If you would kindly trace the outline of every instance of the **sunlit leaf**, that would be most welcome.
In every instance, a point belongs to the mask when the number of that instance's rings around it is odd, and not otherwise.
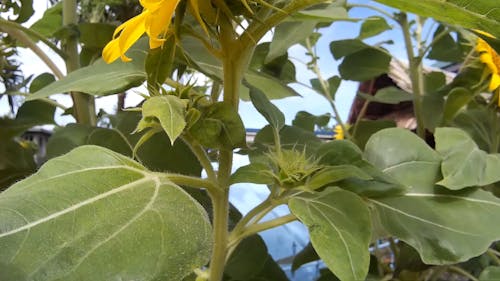
[[[368,248],[371,237],[371,228],[370,215],[367,207],[361,198],[350,192],[335,188],[330,188],[320,193],[312,194],[305,194],[294,197],[288,202],[291,212],[297,216],[309,229],[312,244],[318,254],[333,273],[342,280],[347,281],[363,280],[367,273],[370,259]]]
[[[454,263],[467,260],[484,252],[492,242],[500,239],[500,227],[490,222],[500,220],[500,200],[488,192],[475,188],[464,189],[460,191],[453,191],[435,185],[436,181],[440,179],[441,158],[436,152],[426,145],[424,141],[414,134],[404,129],[385,129],[375,134],[366,145],[365,156],[368,160],[406,186],[410,187],[407,193],[397,196],[368,199],[374,206],[378,217],[386,231],[407,243],[417,250],[426,264],[441,264]]]
[[[208,261],[211,245],[211,228],[206,213],[198,203],[180,188],[161,175],[147,171],[139,164],[119,154],[98,146],[85,146],[76,149],[64,156],[50,160],[34,175],[16,184],[0,195],[0,249],[0,276],[6,280],[156,280],[161,279],[180,280],[195,268],[203,265]]]
[[[185,119],[184,117],[186,109],[186,105],[179,97],[172,95],[165,95],[163,96],[157,96],[147,99],[142,106],[142,118],[137,127],[138,131],[142,131],[148,127],[148,120],[155,118],[159,121],[163,129],[169,137],[171,143],[172,145],[183,131],[186,125]]]
[[[441,165],[441,170],[444,178],[436,184],[438,184],[454,190],[472,186],[484,186],[495,182],[500,181],[500,154],[488,154],[484,151],[480,150],[469,135],[465,132],[456,128],[437,128],[435,133],[436,149],[444,159]]]
[[[418,1],[396,0],[375,0],[378,2],[384,4],[406,11],[418,14],[427,17],[431,17],[439,21],[461,26],[466,28],[477,29],[491,33],[496,37],[500,39],[500,14],[497,1],[485,0],[468,1],[456,0],[449,0],[445,1],[437,0],[422,0]]]

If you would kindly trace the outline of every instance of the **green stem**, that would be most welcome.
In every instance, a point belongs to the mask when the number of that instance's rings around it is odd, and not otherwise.
[[[209,191],[214,191],[219,188],[214,184],[214,183],[209,180],[178,174],[166,174],[166,177],[171,181],[178,185],[182,185],[197,188],[204,188],[208,190]]]
[[[48,56],[42,49],[38,47],[36,43],[27,35],[19,29],[3,26],[1,29],[8,33],[10,35],[17,40],[33,51],[47,66],[58,79],[63,79],[64,75],[54,62]],[[3,19],[2,22],[3,25]]]
[[[209,275],[209,281],[218,281],[222,280],[228,248],[227,249],[228,241],[228,223],[229,201],[229,189],[219,189],[209,193],[211,198],[213,209],[213,238],[212,257],[210,262]]]
[[[95,101],[92,96],[85,94],[76,92],[72,92],[71,94],[74,106],[74,115],[78,123],[94,126],[96,125],[95,105]],[[78,42],[77,36],[69,36],[62,44],[63,49],[67,56],[65,60],[67,72],[69,73],[76,70],[80,67],[79,63]],[[78,20],[77,15],[77,5],[76,0],[63,0],[63,25],[66,26],[76,25]]]
[[[317,58],[316,53],[308,37],[306,40],[306,48],[308,52],[312,58],[312,62],[310,66],[311,70],[314,72],[317,77],[323,91],[322,95],[327,99],[331,106],[334,112],[334,117],[337,122],[341,127],[345,136],[349,139],[353,139],[347,128],[345,124],[342,120],[333,99],[330,94],[330,88],[328,83],[323,77],[317,63]]]
[[[487,253],[494,262],[499,266],[500,266],[500,257],[499,259],[500,253],[490,248],[490,249],[487,250]]]
[[[370,101],[369,100],[365,100],[359,114],[358,115],[352,130],[352,134],[353,138],[355,138],[358,130],[359,124],[364,116],[365,116],[367,110],[370,103]],[[368,94],[370,94],[373,92],[375,83],[375,79],[372,79],[369,86]]]
[[[193,138],[189,135],[185,134],[181,138],[184,142],[191,150],[193,153],[197,158],[203,168],[206,171],[208,179],[212,181],[212,182],[216,182],[217,176],[210,160],[204,148]]]
[[[358,116],[352,130],[352,137],[354,138],[356,137],[359,125],[359,124],[366,113],[367,110],[370,103],[370,101],[369,100],[365,100]]]
[[[213,223],[213,232],[214,243],[209,271],[209,281],[220,281],[222,278],[228,250],[228,226],[229,192],[230,178],[233,161],[233,151],[230,149],[221,149],[219,152],[219,168],[217,176],[217,180],[220,190],[211,193],[214,214]],[[223,73],[223,94],[224,102],[228,103],[236,110],[238,109],[239,99],[239,91],[244,72],[247,67],[256,44],[242,45],[241,40],[237,40],[237,35],[234,31],[232,21],[221,14],[220,36],[219,40],[222,47]]]
[[[50,48],[63,59],[66,59],[67,55],[65,53],[49,40],[45,37],[37,32],[31,29],[25,27],[18,23],[7,20],[0,18],[0,26],[9,27],[16,29],[31,37],[41,41],[42,42],[47,46]]]
[[[283,225],[296,220],[296,216],[292,214],[288,214],[288,215],[274,219],[261,223],[257,224],[253,224],[247,227],[241,232],[237,235],[229,237],[229,242],[228,246],[229,250],[229,254],[231,254],[240,242],[244,239],[254,234]]]
[[[415,56],[414,49],[410,32],[410,28],[407,16],[404,12],[400,14],[399,22],[402,28],[409,65],[409,72],[412,86],[413,96],[414,113],[417,121],[417,133],[420,138],[425,139],[425,129],[423,121],[422,108],[422,101],[424,93],[423,76],[423,69],[418,56]],[[420,42],[417,42],[418,48],[416,49],[420,51]]]
[[[253,218],[273,205],[271,200],[272,199],[268,197],[268,198],[255,207],[246,214],[236,225],[233,229],[231,235],[233,235],[233,233],[239,233]]]
[[[448,266],[447,268],[452,271],[459,274],[464,276],[468,278],[472,281],[479,281],[476,277],[471,274],[463,269],[457,266]]]

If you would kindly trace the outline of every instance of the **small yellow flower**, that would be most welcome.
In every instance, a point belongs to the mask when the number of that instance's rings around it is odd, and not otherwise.
[[[335,135],[334,133],[334,139],[337,140],[343,140],[345,138],[343,129],[341,125],[339,124],[335,126],[334,131]]]
[[[485,64],[487,68],[485,71],[486,75],[491,74],[491,79],[489,85],[489,91],[494,91],[500,87],[500,55],[484,40],[478,37],[475,49],[480,55],[480,61]]]
[[[167,31],[176,8],[180,0],[140,0],[140,4],[144,8],[142,13],[132,18],[118,27],[113,34],[113,40],[106,45],[103,51],[103,58],[108,64],[120,57],[125,62],[132,60],[124,54],[145,32],[149,37],[149,44],[151,49],[159,47],[164,43],[163,37]]]

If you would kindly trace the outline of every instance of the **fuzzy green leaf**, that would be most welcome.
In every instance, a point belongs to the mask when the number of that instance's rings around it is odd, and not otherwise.
[[[139,164],[124,156],[98,146],[84,146],[74,150],[67,155],[50,160],[34,175],[14,185],[0,195],[0,249],[0,275],[3,280],[181,280],[195,268],[204,265],[208,261],[211,245],[211,228],[205,211],[194,199],[162,175],[148,171]]]
[[[369,210],[361,198],[350,192],[335,188],[330,188],[320,193],[300,195],[292,198],[289,202],[290,209],[309,229],[312,244],[319,255],[329,268],[340,280],[347,281],[364,280],[368,270],[370,259],[368,248],[371,238],[371,226]]]
[[[138,132],[150,126],[148,120],[155,118],[160,121],[161,126],[168,136],[172,145],[183,131],[186,126],[185,117],[186,104],[181,99],[176,96],[170,95],[166,95],[164,96],[158,96],[152,97],[145,101],[142,107],[142,118],[138,125]]]
[[[406,186],[411,187],[408,193],[397,196],[368,199],[374,206],[379,219],[386,231],[404,241],[416,249],[420,254],[424,262],[428,264],[443,264],[460,262],[480,254],[485,251],[492,242],[500,238],[500,225],[490,223],[500,220],[500,200],[488,192],[475,188],[453,191],[435,185],[436,181],[441,177],[440,170],[441,159],[437,153],[429,147],[418,136],[404,129],[385,129],[373,135],[366,145],[365,157],[375,165]]]
[[[488,32],[500,39],[500,12],[497,1],[485,0],[467,1],[457,0],[449,0],[445,1],[439,0],[421,0],[417,1],[397,0],[376,0],[377,2],[391,6],[398,9],[414,13],[427,17],[431,17],[438,21],[460,26],[471,29],[477,29]]]
[[[436,150],[443,156],[443,162],[441,165],[441,170],[444,178],[436,184],[438,184],[454,190],[472,186],[484,186],[495,182],[500,181],[500,154],[488,154],[484,151],[480,150],[469,135],[465,132],[456,128],[437,128],[435,133],[436,145]]]

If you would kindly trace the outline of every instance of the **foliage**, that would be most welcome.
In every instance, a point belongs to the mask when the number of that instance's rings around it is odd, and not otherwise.
[[[498,278],[500,265],[500,172],[499,88],[492,89],[490,81],[498,76],[500,14],[493,1],[483,0],[464,5],[463,1],[423,1],[379,0],[373,5],[347,1],[300,0],[180,1],[56,1],[29,29],[23,25],[33,14],[33,1],[15,0],[0,3],[0,10],[14,16],[0,18],[3,93],[25,98],[15,114],[0,119],[0,280],[111,280],[282,281],[290,278],[269,253],[259,233],[295,221],[308,228],[311,242],[290,260],[293,272],[309,262],[321,260],[323,267],[317,280],[489,280]],[[301,94],[295,84],[306,86],[332,107],[332,114],[300,111],[290,125],[282,111],[272,100]],[[333,59],[317,52],[324,39],[322,35],[339,21],[359,22],[360,30],[347,39],[334,38],[327,44],[334,60],[339,61],[338,75],[325,77],[317,62]],[[242,216],[229,202],[229,191],[234,183],[266,184],[270,196]],[[94,111],[95,98],[122,94],[145,83],[144,100],[135,107],[112,114]],[[338,90],[344,80],[364,82],[355,100],[361,105],[350,125],[343,121],[337,107]],[[19,46],[31,49],[52,70],[32,79],[21,76],[12,57]],[[248,99],[268,123],[249,143],[238,109],[240,99]],[[382,120],[369,120],[371,106],[399,107],[409,103],[417,132],[395,127],[401,120],[384,111]],[[36,144],[21,137],[28,129],[42,125],[56,126],[47,144],[43,166],[38,160]],[[402,31],[407,64],[398,61],[390,47],[393,41],[375,41],[395,30]],[[314,129],[328,127],[333,119],[344,140],[320,140]],[[430,60],[462,64],[455,77],[427,66]],[[288,50],[299,46],[309,60],[300,67]],[[289,214],[266,220],[262,218],[281,204],[289,207]],[[249,165],[233,169],[234,152],[248,155]],[[103,48],[116,55],[133,61],[105,62],[101,57]],[[56,102],[54,95],[68,92],[74,104],[69,108]],[[352,19],[350,9],[367,9],[376,15]],[[76,123],[59,126],[60,110],[76,119]],[[380,77],[391,77],[393,84],[382,89],[375,88]],[[50,56],[62,58],[69,73],[65,76]],[[309,81],[302,81],[302,68],[316,76]],[[52,50],[51,56],[36,44],[42,43]],[[473,47],[481,36],[481,54]],[[272,32],[272,41],[261,43],[261,39]],[[113,34],[118,22],[126,28]],[[140,39],[143,32],[152,37]]]

